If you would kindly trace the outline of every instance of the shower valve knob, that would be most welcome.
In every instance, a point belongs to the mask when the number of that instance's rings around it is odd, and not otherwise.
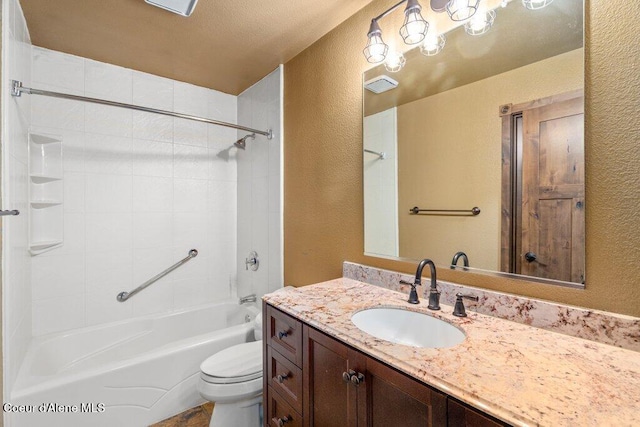
[[[250,269],[253,271],[257,271],[259,267],[259,262],[258,255],[256,251],[251,251],[248,258],[245,258],[245,267],[247,271]]]

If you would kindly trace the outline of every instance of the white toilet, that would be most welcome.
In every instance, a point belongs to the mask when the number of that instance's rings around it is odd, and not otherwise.
[[[258,314],[254,327],[254,333],[257,341],[235,345],[219,352],[206,359],[201,365],[201,377],[198,383],[198,391],[202,397],[215,403],[212,417],[210,423],[210,427],[234,426],[241,427],[259,427],[261,423],[261,412],[263,377],[262,315]]]

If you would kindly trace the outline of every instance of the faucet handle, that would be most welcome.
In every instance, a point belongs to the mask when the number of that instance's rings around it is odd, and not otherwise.
[[[417,285],[420,285],[420,283],[412,283],[404,280],[400,280],[399,283],[401,284],[410,285],[411,287],[409,298],[407,302],[411,303],[412,304],[419,304],[419,300],[416,288]]]
[[[469,299],[477,302],[479,299],[479,297],[474,295],[468,295],[460,293],[456,293],[456,301],[454,307],[453,315],[459,317],[467,317],[467,316],[463,301],[463,298]]]

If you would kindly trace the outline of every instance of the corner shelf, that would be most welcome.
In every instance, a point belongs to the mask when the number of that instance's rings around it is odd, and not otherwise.
[[[29,250],[32,255],[37,255],[62,245],[64,240],[63,181],[62,140],[61,136],[31,131],[29,135],[29,215]]]

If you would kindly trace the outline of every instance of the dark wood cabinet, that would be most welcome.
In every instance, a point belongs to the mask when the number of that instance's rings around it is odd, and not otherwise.
[[[508,425],[476,410],[467,405],[462,403],[451,397],[448,397],[448,425],[451,427],[506,427]]]
[[[322,426],[333,427],[355,426],[383,427],[400,425],[408,427],[446,426],[447,404],[445,395],[346,345],[306,325],[303,325],[303,378],[305,426]]]
[[[431,387],[325,334],[266,304],[265,327],[265,426],[346,427],[386,427],[390,426],[419,427],[494,427],[507,425],[462,403]]]

